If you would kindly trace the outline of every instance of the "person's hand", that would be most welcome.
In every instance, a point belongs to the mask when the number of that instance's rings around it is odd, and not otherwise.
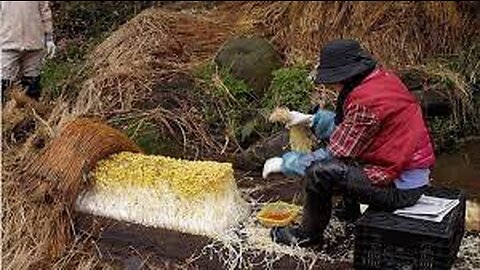
[[[294,111],[290,111],[289,114],[289,119],[287,123],[286,122],[286,127],[289,128],[296,125],[300,125],[311,126],[312,124],[313,115],[309,114],[305,114],[300,112]]]
[[[52,58],[55,56],[56,50],[56,46],[54,42],[52,41],[54,40],[51,40],[46,42],[47,54],[47,58],[51,59]]]
[[[280,173],[281,171],[281,167],[283,162],[282,158],[278,157],[275,157],[268,159],[264,164],[262,175],[262,176],[265,180],[270,174],[275,173]]]
[[[312,120],[312,126],[314,133],[318,139],[325,139],[329,138],[332,134],[336,126],[335,123],[335,113],[327,110],[319,109],[315,112],[313,119]]]

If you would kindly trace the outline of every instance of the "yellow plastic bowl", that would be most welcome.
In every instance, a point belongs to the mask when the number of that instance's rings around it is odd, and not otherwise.
[[[264,206],[256,215],[257,219],[262,225],[267,227],[282,226],[286,226],[292,223],[296,219],[300,212],[301,207],[291,204],[286,203],[281,201],[276,201],[278,202],[269,203]]]

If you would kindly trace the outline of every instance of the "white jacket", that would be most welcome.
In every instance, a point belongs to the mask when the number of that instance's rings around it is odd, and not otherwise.
[[[48,1],[0,1],[0,48],[3,50],[36,50],[45,48],[45,36],[53,34],[52,20],[51,11],[49,7]]]

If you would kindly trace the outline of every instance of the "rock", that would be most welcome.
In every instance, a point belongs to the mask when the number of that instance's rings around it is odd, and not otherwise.
[[[416,96],[422,107],[423,112],[426,117],[445,117],[451,114],[453,109],[451,101],[447,98],[434,91],[411,91]]]
[[[442,117],[449,116],[453,110],[451,101],[446,97],[442,96],[440,92],[436,91],[424,91],[424,85],[428,78],[428,74],[419,71],[413,70],[399,70],[399,75],[403,82],[410,91],[414,94],[421,105],[425,116],[430,117]]]
[[[251,146],[242,153],[235,156],[233,162],[235,167],[245,170],[251,169],[252,170],[257,170],[262,168],[265,161],[269,158],[277,156],[281,156],[286,150],[288,146],[289,142],[288,131],[282,131],[258,142]]]
[[[279,55],[274,49],[272,45],[267,41],[263,39],[253,37],[255,38],[238,38],[230,40],[220,49],[215,58],[215,63],[222,69],[229,69],[234,78],[245,81],[249,87],[253,89],[256,96],[261,97],[266,89],[269,87],[272,79],[272,72],[282,66],[282,62]]]

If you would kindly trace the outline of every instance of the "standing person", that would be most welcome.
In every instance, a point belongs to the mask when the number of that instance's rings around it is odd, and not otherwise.
[[[337,194],[343,195],[347,214],[352,221],[360,216],[359,202],[381,210],[390,211],[415,204],[429,183],[430,168],[434,165],[435,158],[428,130],[424,121],[421,108],[416,99],[396,75],[378,66],[377,61],[354,40],[335,40],[325,45],[321,53],[315,81],[339,92],[335,112],[319,110],[313,115],[292,111],[287,126],[302,124],[310,126],[318,138],[328,140],[328,145],[309,154],[289,152],[280,157],[273,157],[265,162],[263,176],[267,177],[272,173],[294,174],[306,177],[306,198],[302,225],[297,227],[274,227],[271,232],[274,241],[284,244],[306,246],[321,245],[323,241],[323,233],[329,222],[332,210],[332,195]]]
[[[48,1],[0,1],[0,45],[1,51],[0,59],[1,63],[2,99],[2,103],[5,102],[5,96],[7,88],[14,82],[18,80],[25,89],[28,96],[37,100],[41,97],[40,73],[46,49],[46,56],[50,58],[54,57],[56,48],[53,37],[52,16]]]

